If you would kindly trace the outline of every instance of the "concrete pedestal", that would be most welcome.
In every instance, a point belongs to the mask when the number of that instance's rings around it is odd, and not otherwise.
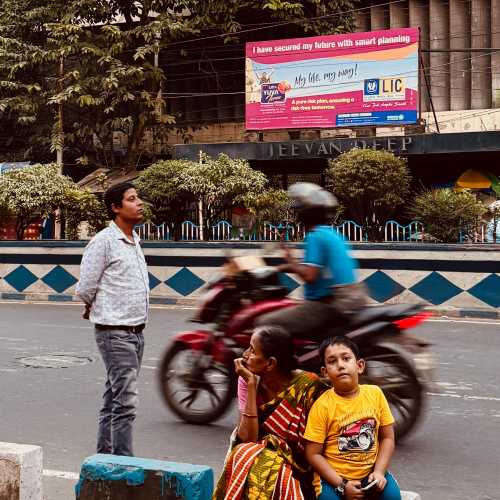
[[[82,465],[79,481],[75,488],[76,500],[211,500],[213,485],[213,470],[206,466],[167,462],[140,458],[98,454],[87,458]]]
[[[0,499],[17,500],[43,500],[42,487],[42,448],[38,446],[0,442]]]

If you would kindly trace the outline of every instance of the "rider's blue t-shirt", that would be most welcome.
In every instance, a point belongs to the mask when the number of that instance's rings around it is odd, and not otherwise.
[[[350,284],[355,283],[357,279],[356,272],[356,262],[349,254],[348,247],[342,237],[338,235],[336,231],[328,226],[317,226],[306,234],[305,243],[304,264],[315,266],[320,268],[320,274],[317,280],[312,283],[306,283],[304,286],[304,295],[307,300],[317,300],[326,296],[332,295],[331,287],[337,285]]]

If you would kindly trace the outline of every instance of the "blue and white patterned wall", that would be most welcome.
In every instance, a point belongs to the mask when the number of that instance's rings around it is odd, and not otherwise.
[[[425,302],[440,309],[458,310],[471,313],[475,311],[489,317],[500,317],[500,248],[481,249],[462,247],[445,247],[400,244],[396,245],[355,245],[353,253],[360,263],[360,278],[367,284],[373,303]],[[4,300],[35,300],[70,301],[75,300],[74,293],[79,276],[79,265],[84,243],[10,243],[5,242],[0,245],[0,298]],[[238,254],[258,252],[256,244],[145,243],[144,248],[148,264],[152,299],[153,303],[183,303],[198,298],[205,283],[221,265],[228,247]],[[290,289],[293,297],[302,297],[301,284],[292,276],[284,275],[283,280]],[[277,258],[269,258],[270,264],[277,263]]]

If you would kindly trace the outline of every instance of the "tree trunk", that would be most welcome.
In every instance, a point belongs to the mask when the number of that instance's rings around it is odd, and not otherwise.
[[[135,167],[136,159],[137,161],[139,147],[144,135],[146,119],[143,113],[141,113],[138,118],[134,125],[133,130],[131,136],[127,139],[129,140],[127,149],[127,153],[125,159],[125,167]]]
[[[19,240],[24,240],[24,233],[27,228],[29,225],[29,221],[27,221],[20,217],[18,217],[16,223],[16,239]]]

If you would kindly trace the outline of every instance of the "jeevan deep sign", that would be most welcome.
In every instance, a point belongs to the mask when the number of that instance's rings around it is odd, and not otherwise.
[[[348,127],[361,126],[390,125],[394,126],[415,123],[417,119],[418,99],[418,51],[419,31],[416,27],[360,33],[246,43],[246,128],[250,130]]]

